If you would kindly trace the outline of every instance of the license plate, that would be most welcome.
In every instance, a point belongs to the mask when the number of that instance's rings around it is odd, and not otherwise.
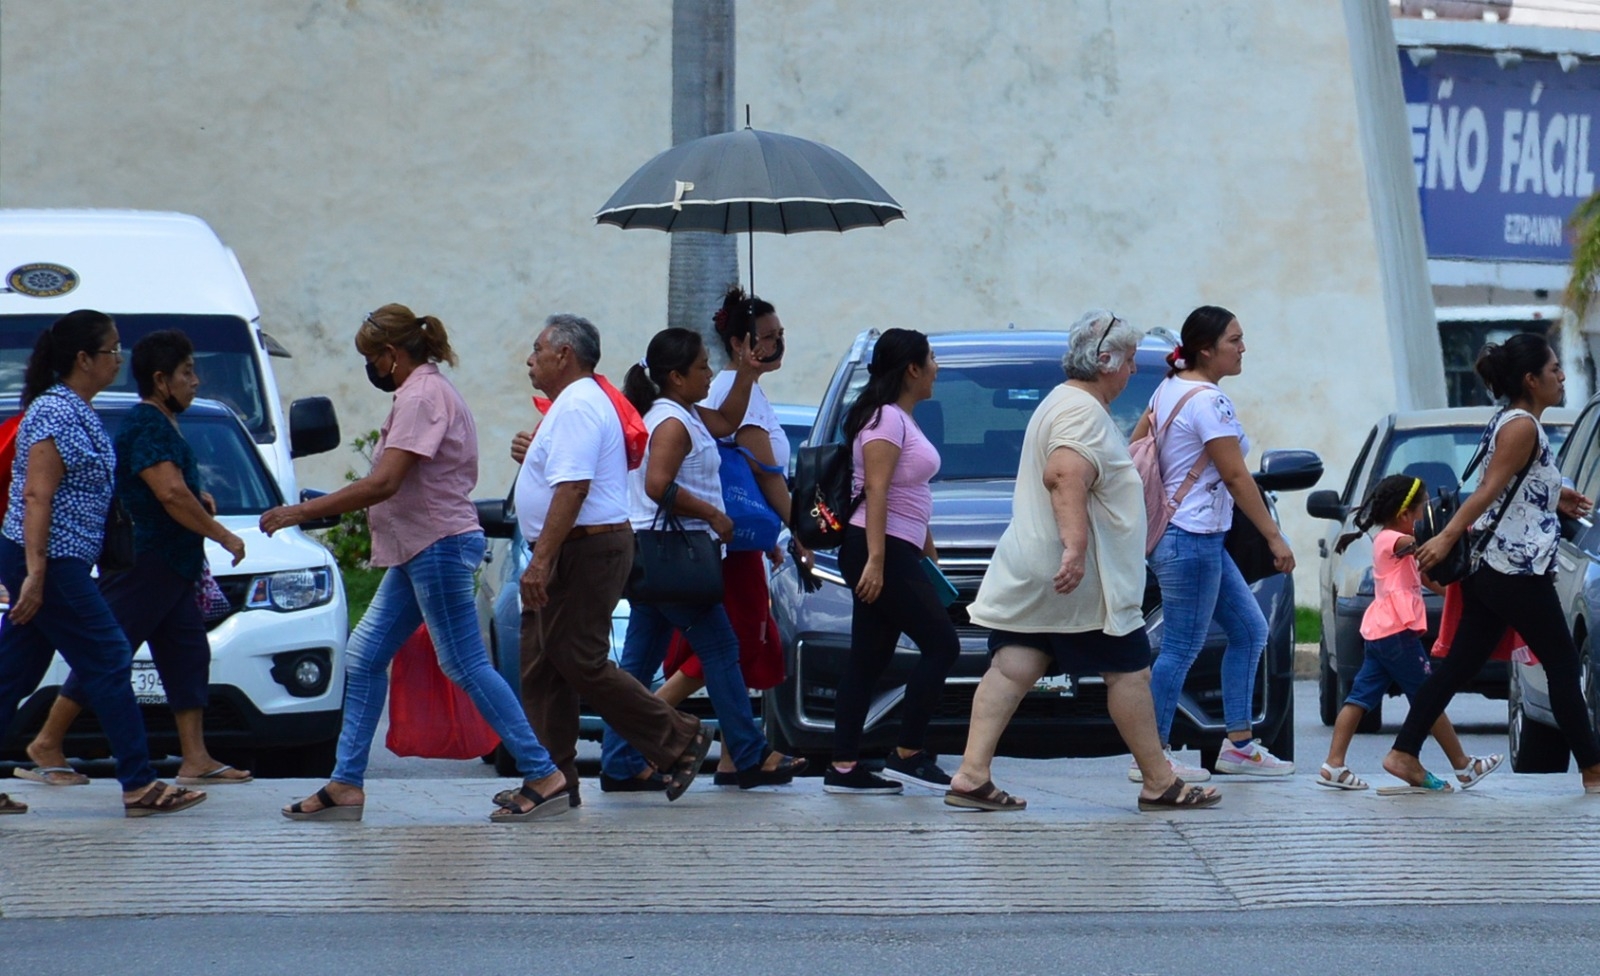
[[[165,704],[167,699],[164,687],[153,662],[132,662],[132,686],[136,700],[139,704]]]
[[[1032,693],[1051,695],[1062,697],[1075,697],[1075,687],[1071,675],[1061,675],[1059,676],[1046,676],[1037,681]]]

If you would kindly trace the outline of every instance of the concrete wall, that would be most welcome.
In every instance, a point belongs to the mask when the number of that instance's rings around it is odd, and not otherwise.
[[[910,218],[883,229],[755,240],[756,289],[781,309],[791,349],[785,369],[767,381],[777,400],[815,401],[847,340],[863,327],[899,325],[924,329],[1062,327],[1088,306],[1106,305],[1140,325],[1177,327],[1194,304],[1221,303],[1237,311],[1247,332],[1246,374],[1228,383],[1257,449],[1294,446],[1322,450],[1337,485],[1371,421],[1396,402],[1342,14],[1329,2],[1038,0],[950,2],[799,0],[739,6],[737,102],[751,104],[756,126],[819,139],[852,156],[902,202]],[[603,369],[617,376],[664,320],[667,238],[591,225],[590,215],[619,183],[670,140],[670,2],[316,0],[0,0],[0,205],[166,208],[200,214],[238,251],[270,329],[296,352],[280,376],[285,395],[332,394],[350,434],[376,426],[388,402],[366,386],[349,339],[364,312],[391,299],[442,316],[463,355],[457,379],[477,413],[484,443],[484,493],[510,484],[504,441],[531,419],[523,360],[542,315],[567,309],[591,316],[607,336]],[[1301,563],[1301,601],[1314,600],[1315,524],[1295,496],[1283,508]],[[302,483],[332,484],[350,461],[346,454],[302,462]]]

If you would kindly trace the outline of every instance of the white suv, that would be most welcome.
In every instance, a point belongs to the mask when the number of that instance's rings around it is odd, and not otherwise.
[[[218,519],[245,541],[247,558],[235,567],[227,553],[209,540],[205,546],[210,566],[228,601],[206,618],[211,646],[210,701],[203,715],[207,744],[218,758],[262,775],[320,777],[330,773],[341,721],[344,680],[342,656],[348,633],[348,611],[341,576],[329,551],[298,528],[283,529],[269,538],[257,529],[260,513],[283,502],[278,484],[264,464],[249,433],[228,406],[200,398],[178,418],[184,435],[197,454],[203,486],[217,499]],[[146,646],[134,652],[132,679],[154,755],[178,753],[176,729]],[[37,692],[23,702],[15,721],[0,740],[0,755],[15,760],[42,722],[69,670],[58,655]],[[92,713],[84,713],[68,735],[67,755],[86,758],[110,752]],[[92,403],[113,436],[137,397],[107,393]]]

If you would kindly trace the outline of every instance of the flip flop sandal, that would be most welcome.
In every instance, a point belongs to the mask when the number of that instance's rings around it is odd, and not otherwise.
[[[361,821],[365,803],[342,805],[337,803],[325,788],[320,788],[313,796],[322,805],[319,809],[308,811],[304,809],[303,801],[294,802],[288,809],[281,811],[287,819],[304,821],[315,820],[334,822]]]
[[[138,800],[124,802],[125,817],[132,818],[174,813],[202,803],[207,797],[207,793],[178,786],[171,786],[156,780]]]
[[[1381,796],[1416,795],[1438,794],[1454,792],[1452,786],[1446,781],[1439,778],[1430,772],[1426,772],[1422,784],[1408,784],[1384,786],[1377,789],[1376,793]]]
[[[944,803],[950,806],[965,809],[995,812],[1017,812],[1026,808],[1027,801],[997,788],[991,779],[972,791],[965,791],[953,786],[949,788],[944,797]]]
[[[490,814],[489,819],[496,823],[514,823],[525,822],[559,815],[568,811],[570,807],[567,801],[567,791],[563,789],[547,796],[539,793],[524,784],[515,794],[532,802],[533,806],[526,810],[520,810],[514,805],[504,805]]]
[[[1369,789],[1369,784],[1356,775],[1345,766],[1334,767],[1324,762],[1321,767],[1321,775],[1315,780],[1319,786],[1340,790],[1356,791]]]
[[[1499,767],[1503,761],[1503,756],[1499,754],[1492,754],[1488,756],[1470,756],[1468,764],[1464,767],[1453,771],[1459,783],[1459,788],[1463,790],[1469,789]]]
[[[686,750],[672,767],[672,782],[666,792],[667,801],[674,801],[684,794],[700,771],[712,742],[712,732],[703,725],[695,738]]]
[[[89,777],[67,766],[53,766],[28,769],[18,767],[13,770],[14,777],[47,785],[60,787],[86,785],[90,783]]]
[[[243,776],[231,777],[227,773],[237,771],[234,766],[223,764],[199,776],[177,776],[175,782],[181,786],[210,786],[243,784],[253,782],[253,776],[246,771]]]
[[[19,801],[13,800],[8,794],[0,793],[0,815],[15,814],[23,814],[27,813],[29,808],[27,804]]]
[[[1221,795],[1214,792],[1208,793],[1206,788],[1187,784],[1181,779],[1175,779],[1172,785],[1157,798],[1138,797],[1138,808],[1140,812],[1167,810],[1187,810],[1213,807],[1221,802]]]

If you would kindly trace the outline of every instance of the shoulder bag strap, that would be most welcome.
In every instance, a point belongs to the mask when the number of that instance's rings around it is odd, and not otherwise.
[[[1493,536],[1526,477],[1529,473],[1540,452],[1540,447],[1536,430],[1536,441],[1529,458],[1509,487],[1499,510],[1473,548],[1474,553],[1479,553],[1487,546],[1489,539]]]
[[[1174,494],[1172,500],[1174,507],[1180,506],[1209,462],[1209,458],[1202,445],[1200,456],[1187,474]],[[1170,427],[1189,400],[1205,388],[1197,387],[1187,392],[1178,402],[1158,429],[1152,429],[1152,436],[1159,456],[1161,437]],[[1154,420],[1154,405],[1152,404],[1152,423]]]

